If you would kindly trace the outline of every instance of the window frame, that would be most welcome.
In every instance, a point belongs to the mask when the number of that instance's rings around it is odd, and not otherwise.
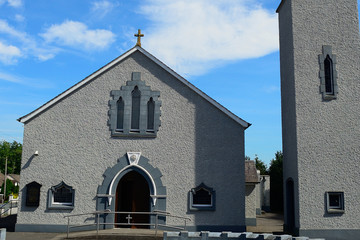
[[[110,94],[113,98],[109,102],[110,109],[108,113],[109,117],[108,124],[112,137],[156,137],[158,131],[161,124],[160,118],[161,114],[160,109],[161,105],[160,96],[160,92],[151,90],[150,86],[145,85],[145,82],[141,80],[141,72],[133,72],[131,81],[127,81],[125,85],[121,86],[120,90],[112,90]],[[133,110],[132,105],[133,101],[132,94],[135,88],[140,92],[139,126],[139,129],[132,129],[132,122]],[[123,123],[123,129],[117,129],[118,121],[117,123],[118,111],[118,102],[121,98],[124,104]],[[154,102],[154,106],[153,121],[154,125],[153,129],[148,129],[148,103],[151,98]]]
[[[341,214],[345,212],[344,196],[344,192],[336,192],[328,191],[330,192],[326,192],[326,205],[327,213],[334,214],[334,213]],[[331,196],[335,196],[339,197],[339,206],[331,206],[330,203],[330,198]]]
[[[189,192],[189,209],[192,211],[215,211],[216,209],[216,196],[215,191],[211,188],[207,186],[203,183],[200,184],[200,185],[195,188],[192,188]],[[194,194],[195,196],[197,191],[203,190],[208,191],[211,197],[211,203],[209,204],[194,204]]]
[[[320,88],[320,92],[322,95],[323,100],[333,100],[337,98],[338,91],[338,87],[337,82],[338,74],[336,70],[336,55],[332,53],[332,47],[328,45],[323,45],[322,48],[322,53],[318,57],[320,69],[319,68]],[[329,65],[330,76],[331,92],[327,92],[326,70],[326,66],[325,61],[326,61],[329,60],[330,66]]]
[[[75,189],[74,189],[70,186],[66,184],[62,181],[61,183],[55,186],[51,187],[48,191],[48,209],[70,209],[68,210],[74,209],[75,205]],[[62,187],[69,189],[72,195],[71,197],[72,199],[71,203],[65,202],[55,202],[54,197],[55,194],[54,193],[58,190],[56,189],[64,188]]]

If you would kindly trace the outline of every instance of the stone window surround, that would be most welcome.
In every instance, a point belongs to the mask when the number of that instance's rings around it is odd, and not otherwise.
[[[189,209],[192,211],[215,211],[216,209],[216,194],[214,190],[203,183],[202,183],[195,188],[192,188],[189,192]],[[198,191],[200,190],[203,189],[206,191],[208,191],[211,196],[211,204],[194,204],[193,201],[193,195]]]
[[[319,62],[320,70],[319,68],[320,88],[320,93],[322,93],[323,100],[332,100],[337,98],[338,91],[338,87],[337,82],[338,74],[336,68],[336,55],[332,53],[332,47],[328,45],[323,45],[322,48],[322,54],[319,55],[318,60],[319,58]],[[332,62],[332,68],[333,72],[332,77],[332,85],[333,92],[331,93],[327,93],[326,91],[325,76],[325,66],[324,62],[327,57],[328,56],[329,56]]]
[[[334,214],[341,214],[345,212],[344,197],[344,192],[334,192],[328,191],[330,192],[326,192],[326,207],[327,213]],[[339,206],[330,206],[330,195],[337,196],[339,199]]]
[[[111,133],[111,137],[156,137],[159,128],[161,124],[160,117],[161,113],[160,112],[161,102],[159,99],[160,95],[160,91],[152,91],[150,87],[145,85],[145,82],[141,80],[141,72],[133,72],[131,81],[127,81],[125,86],[121,86],[120,90],[112,90],[111,95],[113,99],[109,101],[110,110],[109,111],[109,119],[108,123]],[[136,86],[141,93],[140,102],[140,118],[139,129],[135,130],[131,129],[131,116],[132,92]],[[123,129],[117,129],[117,101],[121,98],[124,103],[124,112]],[[151,98],[154,102],[154,114],[153,129],[147,129],[148,119],[148,103]]]
[[[74,208],[75,196],[75,190],[70,186],[66,184],[62,181],[61,183],[55,186],[51,187],[48,191],[48,209],[55,209],[70,210]],[[54,192],[58,189],[62,187],[64,187],[70,190],[72,194],[72,202],[70,203],[66,203],[54,202]]]

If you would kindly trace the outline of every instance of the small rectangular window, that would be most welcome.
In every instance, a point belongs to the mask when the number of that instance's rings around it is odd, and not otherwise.
[[[327,206],[327,212],[330,213],[344,213],[344,193],[342,192],[326,192]]]

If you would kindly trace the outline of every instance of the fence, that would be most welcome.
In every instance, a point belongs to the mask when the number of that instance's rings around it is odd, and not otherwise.
[[[179,232],[164,232],[163,239],[166,240],[326,240],[324,239],[310,239],[307,237],[293,237],[290,235],[284,235],[262,234],[256,234],[248,232],[239,233],[225,232],[209,232],[205,231],[199,232],[194,232],[183,231]]]
[[[9,202],[4,204],[0,206],[0,218],[6,216],[14,214],[17,214],[18,206],[18,200],[10,200]]]
[[[157,231],[159,227],[171,228],[173,229],[182,230],[186,228],[187,222],[192,220],[186,217],[179,216],[173,215],[167,212],[158,211],[150,212],[121,212],[101,211],[97,211],[97,212],[78,214],[64,216],[64,218],[68,218],[67,231],[67,238],[69,237],[70,229],[74,228],[78,228],[88,226],[96,226],[97,236],[101,225],[125,226],[150,226],[154,227],[155,231],[155,236],[157,235]],[[127,222],[121,223],[100,223],[100,214],[111,214],[126,215]],[[82,224],[70,225],[70,217],[83,216],[85,215],[94,215],[96,218],[96,222],[89,224]],[[183,227],[158,223],[159,217],[170,217],[184,220],[184,224]],[[134,215],[146,215],[155,217],[155,223],[150,223],[146,222],[142,223],[133,223],[130,221]]]

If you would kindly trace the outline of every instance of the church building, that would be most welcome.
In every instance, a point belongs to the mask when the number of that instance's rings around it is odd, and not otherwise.
[[[186,230],[231,231],[245,231],[244,131],[250,124],[232,113],[175,72],[148,52],[139,43],[133,48],[32,112],[18,119],[24,126],[23,151],[20,190],[20,207],[17,218],[16,231],[66,232],[67,216],[87,213],[100,212],[99,218],[89,215],[82,215],[71,218],[71,224],[92,224],[100,222],[101,229],[120,227],[138,227],[153,228],[155,224],[161,224],[182,227],[186,219]],[[88,228],[95,229],[95,224]],[[132,214],[139,211],[143,214]]]
[[[330,240],[335,239],[360,239],[360,176],[359,172],[360,152],[360,46],[358,10],[357,0],[282,0],[277,11],[279,15],[281,83],[283,147],[284,161],[285,230],[299,235]]]

